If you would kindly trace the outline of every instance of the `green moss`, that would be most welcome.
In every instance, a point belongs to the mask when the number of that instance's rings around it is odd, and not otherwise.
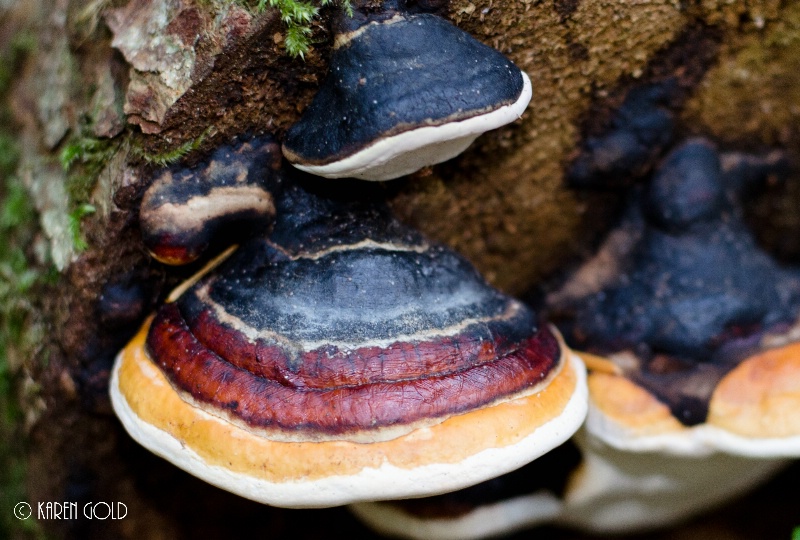
[[[8,134],[4,133],[0,133],[0,175],[7,176],[12,173],[17,161],[18,155],[14,139]]]
[[[352,17],[352,7],[351,0],[316,0],[315,2],[299,0],[240,0],[243,4],[252,6],[258,12],[262,12],[269,7],[275,8],[280,12],[282,20],[286,26],[286,36],[284,40],[284,46],[290,56],[303,58],[310,46],[311,24],[319,15],[320,8],[338,3]]]
[[[38,276],[37,272],[29,267],[24,246],[33,240],[31,231],[35,218],[35,214],[31,206],[25,189],[17,179],[12,177],[5,181],[4,198],[0,213],[0,279],[0,371],[8,371],[8,348],[10,343],[18,343],[22,342],[24,321],[28,305],[25,296],[30,290]]]
[[[96,209],[93,205],[86,203],[88,204],[81,204],[69,213],[69,228],[75,249],[79,252],[86,250],[88,245],[81,231],[81,224],[83,217],[96,213]]]
[[[162,167],[168,166],[177,162],[192,152],[197,150],[202,144],[207,136],[215,129],[211,126],[196,138],[186,142],[174,149],[159,153],[147,153],[140,147],[134,147],[130,150],[132,154],[141,158],[148,163]]]
[[[15,504],[25,500],[25,439],[22,432],[23,413],[17,393],[22,375],[23,365],[31,361],[43,341],[42,320],[32,298],[36,298],[35,289],[43,285],[52,272],[32,263],[30,257],[37,233],[38,217],[31,203],[29,194],[15,173],[19,158],[19,150],[13,131],[13,124],[7,104],[7,94],[26,53],[35,47],[35,34],[21,31],[0,47],[0,538],[44,538],[35,520],[17,520],[11,512]]]
[[[0,57],[0,95],[4,95],[10,86],[14,76],[26,54],[34,49],[36,44],[36,39],[34,34],[30,32],[20,32],[12,38],[7,48],[4,47],[2,57]],[[7,113],[4,109],[2,112]]]
[[[108,161],[116,152],[119,145],[115,140],[79,136],[69,141],[62,150],[59,156],[62,167],[68,174],[66,188],[71,207],[87,203],[100,173]]]
[[[85,137],[81,137],[72,140],[63,148],[59,156],[60,161],[65,171],[69,171],[73,164],[79,160],[84,163],[92,160],[92,157],[103,151],[109,142],[100,139]]]
[[[0,197],[3,203],[0,207],[0,510],[0,538],[14,537],[41,538],[41,533],[34,520],[17,520],[10,511],[17,502],[26,500],[24,485],[25,476],[24,439],[21,432],[23,415],[16,390],[19,386],[23,365],[33,359],[43,340],[43,329],[37,308],[32,300],[36,288],[44,285],[51,273],[31,264],[28,251],[36,236],[36,215],[24,186],[15,176],[0,170]],[[3,159],[10,159],[7,148]]]
[[[69,226],[75,250],[79,252],[85,250],[88,246],[81,232],[81,222],[84,217],[95,212],[95,208],[89,202],[92,192],[103,169],[119,148],[120,142],[116,139],[100,139],[81,135],[70,139],[61,150],[59,157],[62,166],[67,173],[67,177],[65,185],[69,204]]]

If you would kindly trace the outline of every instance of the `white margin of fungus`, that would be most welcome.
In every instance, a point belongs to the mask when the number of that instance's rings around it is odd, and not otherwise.
[[[742,494],[768,479],[790,462],[784,459],[760,459],[718,452],[699,455],[666,454],[660,451],[634,452],[615,448],[602,443],[582,428],[574,439],[584,457],[582,463],[570,477],[562,514],[554,523],[602,534],[641,532],[658,528],[699,514]]]
[[[528,495],[524,495],[480,506],[463,515],[452,518],[422,518],[408,514],[390,502],[369,502],[350,505],[348,509],[368,526],[377,532],[387,536],[417,540],[475,540],[505,534],[553,521],[562,512],[563,502],[557,499],[552,493],[543,490]]]
[[[759,459],[719,453],[698,456],[666,455],[661,452],[632,452],[611,447],[598,440],[582,429],[572,438],[582,454],[582,461],[576,469],[565,473],[569,478],[563,500],[544,490],[480,506],[465,514],[453,517],[424,518],[410,514],[390,501],[361,503],[348,506],[349,510],[368,526],[383,535],[414,540],[476,540],[503,535],[542,524],[556,524],[595,533],[608,534],[635,533],[659,528],[701,513],[741,494],[766,481],[790,462],[784,459]],[[531,477],[531,483],[535,486],[536,479]]]
[[[792,436],[780,438],[753,438],[736,434],[711,424],[702,424],[675,431],[653,435],[641,435],[610,418],[601,411],[591,401],[586,421],[586,429],[592,436],[617,449],[629,452],[662,452],[669,455],[686,456],[704,456],[717,452],[725,452],[732,455],[754,458],[777,458],[800,457],[800,436]]]
[[[292,508],[315,508],[341,505],[355,502],[427,496],[457,490],[499,476],[524,465],[566,441],[581,425],[586,415],[588,399],[585,366],[575,354],[566,349],[570,367],[576,374],[576,388],[560,415],[540,426],[516,444],[498,448],[488,448],[457,463],[435,463],[411,469],[407,469],[385,464],[378,468],[365,468],[356,474],[348,476],[341,475],[309,481],[271,482],[208,464],[195,452],[172,435],[141,420],[133,411],[119,389],[119,370],[121,362],[118,356],[111,375],[110,396],[114,410],[130,436],[144,447],[191,474],[211,484],[246,498],[269,505]]]
[[[341,178],[350,177],[365,180],[386,181],[410,174],[426,166],[437,164],[450,159],[462,153],[478,136],[487,131],[498,128],[520,118],[532,97],[532,88],[530,80],[526,73],[521,72],[523,79],[523,89],[517,101],[491,112],[460,121],[447,123],[437,126],[427,126],[404,132],[394,136],[379,140],[361,151],[335,162],[322,165],[307,165],[292,163],[295,167],[309,173],[328,178]]]

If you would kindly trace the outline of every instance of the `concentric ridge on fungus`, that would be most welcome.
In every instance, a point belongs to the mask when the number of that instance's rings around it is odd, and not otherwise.
[[[418,422],[438,419],[518,394],[535,390],[559,367],[559,344],[546,327],[538,331],[531,312],[518,303],[486,287],[479,277],[459,258],[443,248],[431,248],[422,253],[371,248],[334,251],[318,259],[292,259],[261,238],[245,245],[217,271],[157,313],[147,339],[148,351],[175,386],[205,408],[251,428],[278,429],[271,437],[316,439],[361,430],[403,426],[405,431]]]
[[[463,487],[523,465],[563,441],[579,426],[586,408],[582,368],[547,326],[538,326],[534,313],[519,302],[491,288],[463,258],[395,221],[383,206],[361,201],[347,202],[312,194],[304,187],[289,185],[275,196],[276,221],[268,237],[261,235],[243,243],[230,257],[157,312],[140,335],[121,354],[113,375],[112,396],[117,412],[132,435],[144,445],[196,475],[249,498],[282,506],[326,506],[354,501],[424,495]]]
[[[275,215],[269,180],[280,166],[279,148],[270,136],[248,138],[219,148],[207,159],[190,168],[177,165],[159,172],[143,198],[140,210],[140,218],[143,240],[153,257],[167,264],[186,264],[199,258],[216,236],[244,225],[251,227],[269,223]]]

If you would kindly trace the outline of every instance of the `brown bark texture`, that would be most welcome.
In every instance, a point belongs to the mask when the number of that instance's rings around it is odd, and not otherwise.
[[[137,209],[144,190],[161,163],[179,158],[190,162],[239,133],[273,132],[280,137],[309,102],[325,73],[332,39],[328,24],[335,8],[326,7],[312,24],[312,46],[304,60],[290,58],[284,51],[285,29],[275,8],[258,13],[245,3],[211,0],[0,0],[0,45],[5,72],[0,79],[0,132],[10,135],[15,150],[12,168],[0,169],[0,197],[9,201],[17,185],[35,210],[24,223],[2,229],[39,279],[13,300],[25,304],[2,312],[17,330],[2,340],[6,422],[0,466],[22,472],[0,475],[8,485],[0,511],[10,516],[13,493],[32,501],[123,501],[129,510],[125,520],[50,521],[24,525],[0,518],[13,537],[94,538],[232,538],[253,534],[269,538],[317,538],[340,532],[367,538],[371,535],[344,510],[292,511],[263,507],[208,486],[143,450],[127,436],[111,412],[107,393],[109,368],[116,353],[173,285],[197,268],[167,268],[149,257],[139,238]],[[800,157],[800,3],[795,0],[444,0],[424,3],[483,42],[507,54],[533,80],[534,98],[520,122],[484,135],[462,156],[387,185],[386,192],[396,216],[469,258],[494,285],[512,294],[540,297],[595,247],[620,211],[621,195],[574,190],[564,180],[585,139],[606,129],[614,112],[632,89],[672,79],[675,90],[666,105],[677,122],[675,141],[702,134],[726,150],[762,151],[781,147],[795,163]],[[788,538],[793,525],[800,525],[800,469],[795,465],[766,487],[722,510],[671,530],[631,538]],[[769,186],[747,209],[762,244],[787,262],[800,258],[800,183]],[[588,538],[578,533],[548,528],[535,531],[539,538]]]

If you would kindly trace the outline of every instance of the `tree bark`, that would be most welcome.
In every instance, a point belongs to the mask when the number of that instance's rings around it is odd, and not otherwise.
[[[323,537],[335,529],[368,535],[344,510],[287,511],[259,506],[201,483],[139,447],[127,437],[111,412],[107,393],[109,369],[116,353],[169,290],[193,269],[168,269],[148,257],[139,237],[137,212],[142,193],[160,162],[181,158],[190,162],[239,133],[271,132],[280,137],[309,102],[325,73],[331,38],[327,25],[334,8],[325,8],[313,27],[313,46],[303,60],[289,58],[282,47],[286,32],[275,9],[258,15],[241,3],[218,0],[0,0],[0,44],[11,78],[0,90],[0,135],[12,133],[18,150],[14,168],[0,171],[0,196],[9,201],[15,185],[22,185],[37,213],[27,222],[7,228],[39,279],[14,300],[26,300],[15,316],[23,318],[19,332],[3,337],[10,386],[6,398],[18,412],[5,430],[12,435],[0,458],[25,466],[24,496],[30,501],[121,501],[128,507],[125,520],[42,521],[37,528],[6,524],[16,537],[35,537],[40,529],[64,538],[230,538],[249,531],[275,538]],[[491,282],[513,295],[544,290],[595,245],[614,220],[621,195],[578,192],[565,184],[565,173],[589,135],[601,132],[631,89],[673,78],[679,88],[668,106],[678,122],[677,138],[703,134],[727,149],[756,150],[779,146],[796,162],[800,148],[800,3],[775,0],[698,1],[480,0],[421,1],[479,39],[505,53],[532,77],[535,95],[521,122],[482,136],[463,156],[391,184],[386,193],[398,217],[467,256]],[[790,526],[800,524],[794,503],[800,472],[796,465],[764,491],[687,528],[640,538],[788,538]],[[773,186],[748,209],[764,245],[787,261],[800,256],[800,185]],[[577,534],[547,529],[540,533],[553,538],[579,538]]]

